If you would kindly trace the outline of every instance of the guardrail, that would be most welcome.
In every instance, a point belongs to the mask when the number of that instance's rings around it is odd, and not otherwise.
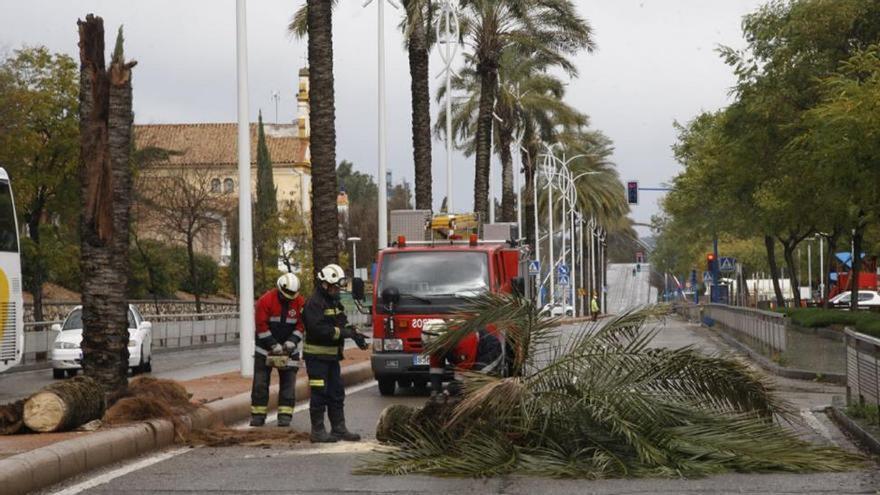
[[[715,304],[708,304],[703,306],[703,316],[715,321],[732,330],[743,334],[759,344],[777,352],[785,352],[787,348],[787,338],[785,318],[784,314],[742,307],[737,307]]]
[[[673,304],[673,311],[692,323],[699,323],[701,320],[701,310],[699,305],[692,303],[686,303],[678,302]]]
[[[144,315],[144,320],[152,323],[153,349],[192,347],[211,344],[238,341],[238,313],[223,312],[217,313],[159,315]],[[25,334],[22,365],[43,362],[49,360],[49,351],[59,332],[50,330],[53,324],[60,324],[64,321],[29,322],[24,324]]]
[[[845,330],[847,362],[847,404],[857,403],[861,405],[874,404],[880,408],[880,339],[856,332],[850,329]]]

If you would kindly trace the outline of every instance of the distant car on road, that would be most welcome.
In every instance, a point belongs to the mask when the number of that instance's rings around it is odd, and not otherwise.
[[[53,371],[53,378],[60,379],[69,376],[75,376],[82,367],[82,352],[81,347],[83,326],[82,319],[82,306],[77,306],[68,315],[62,324],[56,324],[52,325],[52,331],[59,332],[52,346],[50,355]],[[142,373],[151,371],[152,343],[152,327],[151,322],[143,320],[142,316],[134,305],[129,305],[128,318],[129,341],[128,345],[129,355],[129,366],[134,374]]]
[[[865,290],[859,290],[858,295],[859,301],[858,306],[867,308],[880,307],[880,295],[877,291]],[[829,300],[829,303],[834,306],[847,306],[850,304],[852,297],[851,291],[846,291]]]
[[[554,317],[559,316],[574,316],[574,311],[572,305],[565,305],[565,308],[563,310],[563,305],[560,303],[551,304],[549,303],[543,307],[541,311],[541,315]]]

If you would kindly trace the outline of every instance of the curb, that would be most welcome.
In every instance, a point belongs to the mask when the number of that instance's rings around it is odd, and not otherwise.
[[[871,434],[852,419],[846,415],[844,411],[836,407],[832,406],[826,409],[826,413],[834,420],[834,422],[848,433],[857,439],[857,441],[874,454],[880,455],[880,441]]]
[[[175,432],[172,422],[162,419],[156,419],[110,429],[59,442],[0,460],[0,484],[5,495],[19,495],[47,487],[73,476],[170,446],[175,443]],[[241,421],[250,416],[250,393],[246,392],[235,396],[209,403],[182,418],[185,431],[204,429],[220,422],[229,424]],[[347,386],[373,379],[370,361],[343,367],[341,376]],[[307,398],[311,395],[307,380],[297,380],[295,393],[298,400]],[[277,408],[277,385],[270,390],[270,408]]]
[[[846,374],[829,372],[827,373],[818,373],[813,371],[783,367],[773,362],[766,357],[750,348],[722,330],[713,334],[717,335],[729,345],[748,355],[751,360],[767,371],[778,376],[794,379],[810,381],[817,381],[842,385],[846,385],[847,381]]]

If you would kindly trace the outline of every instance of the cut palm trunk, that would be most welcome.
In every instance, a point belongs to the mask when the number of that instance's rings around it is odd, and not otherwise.
[[[0,406],[0,435],[9,435],[17,433],[22,429],[23,425],[22,419],[24,400],[18,400],[18,401]]]
[[[25,401],[23,411],[23,421],[28,428],[38,432],[50,432],[65,431],[76,428],[90,421],[101,418],[105,409],[105,400],[104,391],[97,381],[87,376],[78,376],[66,381],[50,384],[31,396]]]

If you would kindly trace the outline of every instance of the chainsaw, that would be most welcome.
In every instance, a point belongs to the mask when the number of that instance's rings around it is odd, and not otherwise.
[[[289,368],[298,367],[299,364],[297,360],[291,356],[286,354],[269,354],[266,358],[266,363],[267,367],[281,369],[285,369]]]

